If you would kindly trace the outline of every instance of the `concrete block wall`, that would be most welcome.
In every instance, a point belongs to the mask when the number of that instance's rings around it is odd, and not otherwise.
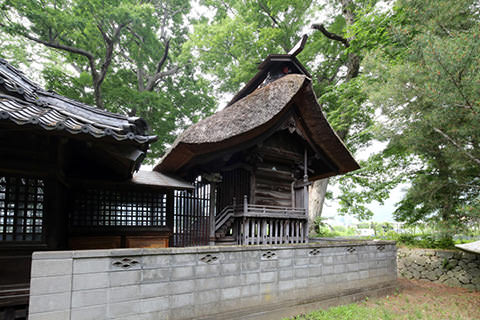
[[[298,306],[350,296],[367,295],[392,287],[396,280],[396,245],[391,242],[368,241],[356,243],[210,247],[154,249],[125,249],[51,252],[39,252],[33,254],[29,316],[30,320],[81,319],[200,319],[204,318],[225,319],[242,318],[272,310],[280,311],[286,308],[292,312]],[[254,315],[255,320],[263,317]]]

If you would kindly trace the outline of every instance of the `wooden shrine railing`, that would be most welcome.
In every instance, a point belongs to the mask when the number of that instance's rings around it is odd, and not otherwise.
[[[247,245],[252,244],[271,244],[294,243],[303,243],[308,242],[307,219],[306,209],[302,208],[271,206],[267,206],[248,204],[247,198],[245,197],[242,205],[234,205],[225,207],[216,217],[215,232],[227,223],[232,217],[234,220],[228,233],[235,238],[237,244]]]

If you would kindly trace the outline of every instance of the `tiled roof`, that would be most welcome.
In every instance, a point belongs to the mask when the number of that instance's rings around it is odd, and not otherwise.
[[[68,132],[72,134],[89,135],[96,138],[111,137],[119,141],[129,141],[140,144],[150,143],[156,141],[157,137],[147,135],[147,123],[143,119],[136,117],[129,117],[102,110],[65,97],[42,88],[37,84],[26,78],[22,72],[10,65],[7,61],[0,59],[0,121],[11,121],[18,125],[31,125],[40,127],[46,130],[56,130]]]

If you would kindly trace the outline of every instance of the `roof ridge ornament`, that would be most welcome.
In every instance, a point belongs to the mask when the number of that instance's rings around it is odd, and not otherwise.
[[[304,49],[306,42],[308,39],[308,35],[306,34],[305,33],[302,37],[296,44],[288,53],[290,55],[295,57],[296,56]]]

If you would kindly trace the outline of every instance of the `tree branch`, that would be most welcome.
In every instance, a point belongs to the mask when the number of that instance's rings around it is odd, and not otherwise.
[[[80,48],[73,47],[61,44],[57,42],[50,42],[39,39],[29,35],[29,34],[24,33],[23,36],[28,39],[35,42],[39,43],[48,47],[65,51],[85,56],[86,58],[90,60],[94,60],[93,54],[87,51]]]
[[[112,60],[113,56],[113,50],[117,39],[122,29],[130,23],[131,22],[127,22],[122,24],[121,24],[115,29],[113,34],[111,38],[110,38],[102,31],[101,31],[105,41],[106,45],[106,50],[104,63],[102,65],[100,74],[97,79],[98,85],[99,87],[103,81],[104,80],[110,64]]]
[[[158,83],[158,81],[165,77],[175,74],[180,68],[179,66],[176,66],[171,69],[163,72],[156,73],[154,76],[150,77],[146,87],[145,88],[146,91],[153,91],[153,90]]]
[[[433,127],[433,130],[438,133],[444,138],[454,145],[457,149],[465,154],[473,161],[479,165],[480,165],[480,159],[479,159],[475,157],[469,152],[463,148],[454,140],[441,130],[435,127]]]
[[[174,68],[166,72],[161,72],[161,70],[164,65],[166,61],[168,56],[170,39],[168,39],[165,44],[165,48],[162,56],[160,60],[157,65],[155,73],[153,76],[149,77],[148,81],[145,87],[146,92],[147,91],[152,91],[156,85],[158,80],[163,77],[175,73],[178,69],[179,68]],[[172,72],[170,71],[175,70]]]
[[[347,49],[350,45],[349,41],[341,36],[330,32],[327,30],[323,24],[313,24],[311,27],[321,32],[323,35],[332,40],[338,41],[342,43]]]

